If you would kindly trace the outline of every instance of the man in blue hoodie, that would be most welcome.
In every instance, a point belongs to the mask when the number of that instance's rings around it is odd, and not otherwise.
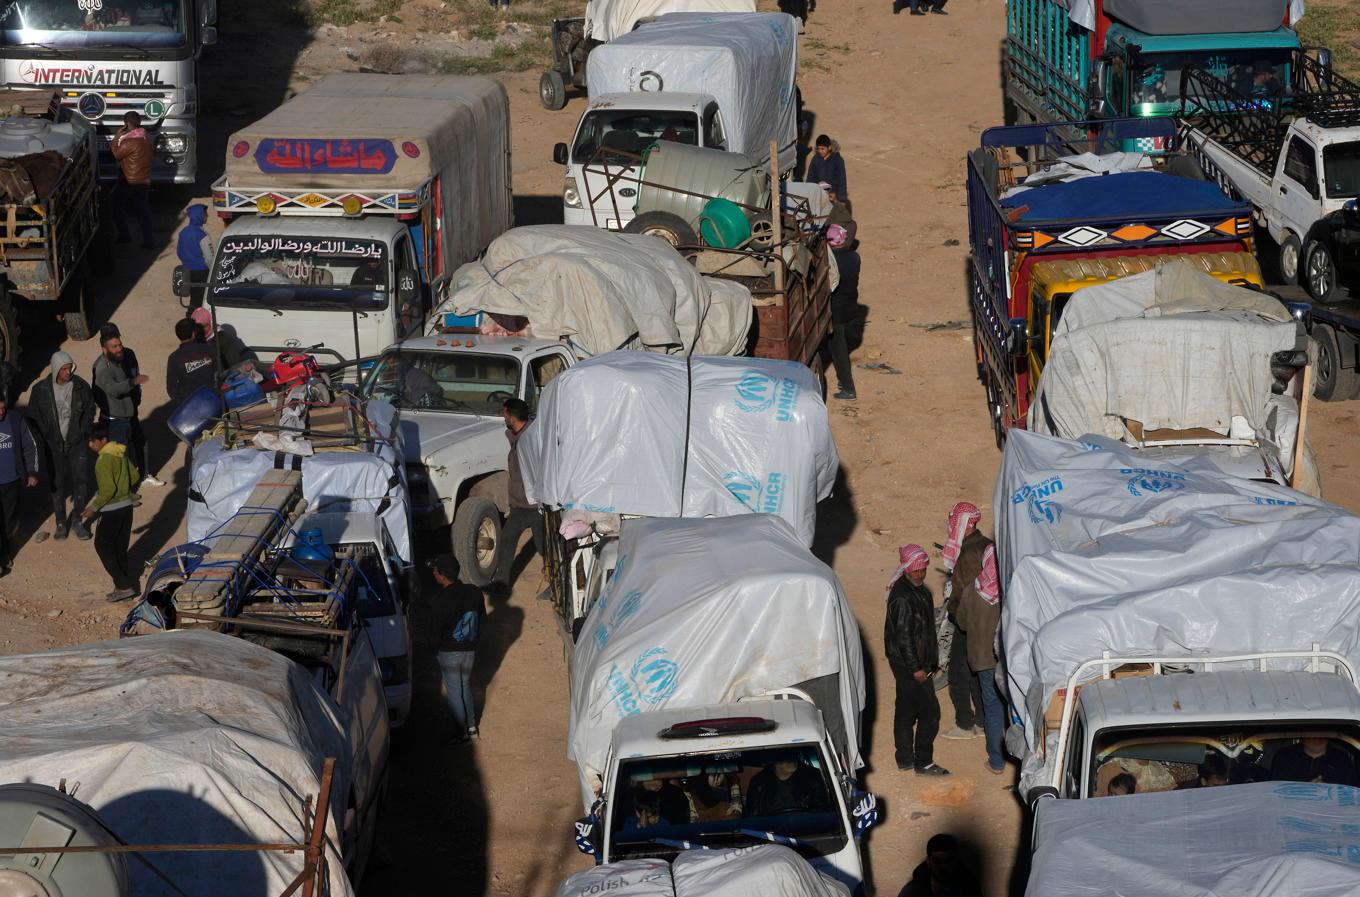
[[[0,577],[11,573],[14,547],[13,542],[17,534],[20,484],[31,488],[37,485],[38,461],[37,443],[21,412],[9,408],[5,395],[0,394]]]
[[[188,270],[191,296],[191,308],[196,308],[202,305],[210,264],[213,254],[213,243],[204,226],[207,218],[207,207],[202,204],[193,204],[187,210],[188,224],[179,232],[177,246],[177,255],[180,263]]]

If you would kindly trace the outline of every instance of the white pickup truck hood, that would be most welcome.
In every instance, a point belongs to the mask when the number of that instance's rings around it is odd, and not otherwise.
[[[504,435],[504,423],[499,417],[479,416],[444,412],[403,409],[401,420],[406,464],[421,464],[432,469],[474,466],[474,460],[490,454],[500,454],[500,466],[504,466],[509,447]]]

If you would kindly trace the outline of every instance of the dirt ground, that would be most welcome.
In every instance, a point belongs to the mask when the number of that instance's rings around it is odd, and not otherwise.
[[[826,132],[842,143],[864,259],[861,300],[868,310],[863,344],[855,353],[858,402],[833,402],[832,419],[845,475],[821,512],[817,551],[839,574],[859,619],[871,664],[864,783],[881,798],[882,823],[867,839],[872,891],[892,895],[906,881],[931,833],[950,831],[969,844],[988,896],[1023,892],[1026,837],[1011,778],[985,774],[981,741],[939,741],[936,759],[955,773],[948,790],[896,770],[891,758],[891,677],[882,656],[883,588],[901,543],[943,541],[945,514],[956,499],[971,499],[984,508],[983,529],[991,530],[990,499],[999,458],[988,425],[967,329],[926,330],[919,325],[966,320],[964,153],[1002,116],[997,56],[1004,26],[1001,0],[951,0],[947,16],[892,16],[888,0],[823,0],[806,29],[802,92],[817,133]],[[492,603],[475,679],[484,699],[481,738],[468,748],[442,745],[447,728],[433,656],[435,608],[416,608],[416,704],[412,723],[395,737],[391,790],[379,857],[363,886],[365,895],[408,893],[435,880],[463,895],[549,896],[564,877],[589,863],[573,849],[571,822],[581,814],[573,767],[564,756],[568,698],[564,652],[547,605],[536,601],[540,563],[531,559],[510,599]],[[164,430],[163,360],[175,345],[170,323],[182,313],[169,287],[174,235],[185,207],[218,173],[227,132],[279,103],[287,89],[318,73],[294,63],[317,35],[261,19],[254,3],[223,10],[221,44],[205,56],[203,176],[197,190],[161,191],[157,197],[158,252],[124,251],[116,274],[101,286],[101,312],[116,321],[152,379],[145,392],[155,467],[170,486],[145,490],[132,552],[144,561],[181,536],[186,493],[181,459]],[[0,651],[14,653],[111,637],[127,608],[102,602],[109,585],[88,543],[29,540],[0,589]],[[511,98],[518,222],[557,221],[562,171],[549,160],[552,143],[568,139],[582,105],[578,97],[557,114],[542,110],[536,96],[536,71],[506,77]],[[1312,439],[1323,473],[1325,498],[1360,512],[1360,469],[1354,462],[1360,403],[1313,404]],[[24,330],[26,374],[37,377],[61,337],[56,327],[34,320]],[[52,525],[41,486],[25,503],[25,537]],[[64,345],[86,376],[98,348],[91,342]],[[347,56],[315,47],[307,57],[344,66]],[[427,549],[440,549],[440,534],[430,534]],[[953,725],[947,700],[943,728]]]

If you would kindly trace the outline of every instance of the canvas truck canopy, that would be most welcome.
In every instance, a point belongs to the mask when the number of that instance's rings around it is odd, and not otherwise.
[[[624,347],[660,352],[719,355],[738,354],[745,350],[753,312],[750,291],[736,282],[703,276],[665,241],[657,237],[611,232],[583,225],[537,225],[515,228],[497,237],[483,257],[455,271],[454,290],[430,318],[429,335],[439,333],[445,311],[464,316],[482,312],[528,320],[521,335],[567,341],[582,355],[598,355]],[[501,325],[488,321],[483,330]]]
[[[1072,439],[1091,432],[1121,439],[1126,420],[1140,423],[1143,431],[1209,429],[1225,437],[1247,427],[1252,435],[1265,435],[1274,379],[1271,366],[1273,353],[1293,351],[1301,341],[1299,326],[1276,299],[1260,292],[1226,284],[1185,264],[1171,263],[1135,275],[1073,291],[1059,319],[1029,415],[1030,430]]]
[[[1004,593],[1001,632],[1007,690],[1033,752],[1039,749],[1040,721],[1051,697],[1083,663],[1110,653],[1132,656],[1219,654],[1308,650],[1315,644],[1360,664],[1360,519],[1333,505],[1275,484],[1225,476],[1205,458],[1149,465],[1135,450],[1097,435],[1070,442],[1016,430],[1009,434],[993,501],[997,522],[998,566]]]
[[[1029,897],[1218,897],[1230,894],[1254,897],[1344,897],[1360,893],[1360,831],[1355,824],[1360,807],[1360,789],[1322,784],[1265,782],[1224,787],[1188,789],[1093,800],[1042,800],[1037,803],[1033,855],[1026,893]]]
[[[825,406],[810,370],[795,362],[764,359],[684,358],[633,352],[618,352],[583,362],[556,376],[541,394],[537,415],[517,444],[527,495],[532,502],[570,510],[651,517],[719,517],[769,512],[786,520],[806,546],[813,542],[817,502],[829,496],[839,465]]]
[[[449,268],[474,256],[512,223],[509,154],[508,97],[503,86],[492,78],[473,77],[339,73],[326,76],[258,121],[230,135],[224,177],[214,190],[261,188],[304,188],[318,191],[381,195],[412,194],[392,201],[395,207],[365,206],[366,213],[416,212],[424,203],[437,201],[441,243]]]
[[[848,897],[848,887],[815,870],[810,863],[790,848],[780,845],[766,844],[753,847],[716,850],[689,850],[679,853],[672,864],[656,859],[627,860],[596,866],[573,875],[558,888],[555,897],[598,897],[604,893],[618,897]]]
[[[586,38],[601,42],[608,42],[632,31],[641,21],[670,13],[685,12],[724,13],[756,13],[755,0],[589,0],[586,6]]]
[[[790,170],[796,163],[797,107],[795,91],[797,68],[797,28],[793,17],[782,13],[670,13],[591,51],[587,61],[587,81],[592,99],[607,94],[659,91],[703,94],[716,98],[720,109],[729,150],[768,162],[770,140],[778,142],[780,171]]]
[[[1198,0],[1188,3],[1183,0],[1105,0],[1103,10],[1106,15],[1144,33],[1158,35],[1233,33],[1272,31],[1286,22],[1292,26],[1305,14],[1305,0]],[[1067,8],[1070,21],[1089,31],[1096,30],[1096,0],[1059,0],[1059,4]]]
[[[336,826],[352,776],[341,712],[304,669],[276,653],[233,636],[204,632],[174,632],[117,641],[91,643],[37,654],[0,657],[0,782],[79,783],[78,798],[93,807],[124,844],[169,844],[304,843],[304,798],[318,796],[325,758],[337,759],[327,834],[330,896],[353,895],[337,845]],[[127,862],[131,891],[139,897],[280,894],[303,868],[303,853],[155,853],[154,864],[179,887],[173,888],[139,862]]]
[[[866,696],[858,626],[835,574],[809,552],[786,523],[768,514],[719,519],[630,521],[621,536],[619,561],[610,585],[584,622],[573,656],[568,755],[577,765],[586,806],[604,767],[614,727],[623,718],[646,712],[730,703],[819,680],[815,692],[836,696],[820,708],[833,741],[855,769],[861,766],[859,720]]]

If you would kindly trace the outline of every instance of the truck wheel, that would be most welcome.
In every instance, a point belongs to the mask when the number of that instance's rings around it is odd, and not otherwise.
[[[697,245],[698,239],[692,227],[680,217],[670,212],[650,211],[636,216],[623,230],[628,233],[659,236],[675,247]]]
[[[19,349],[17,317],[11,301],[7,292],[0,292],[0,362],[18,364]]]
[[[1305,248],[1303,285],[1312,298],[1321,303],[1331,303],[1338,299],[1338,283],[1336,266],[1326,243],[1311,239]]]
[[[1299,285],[1299,264],[1301,248],[1299,238],[1291,233],[1286,235],[1279,247],[1279,264],[1281,279],[1287,285]]]
[[[73,284],[65,301],[66,307],[62,317],[68,338],[75,341],[86,341],[92,336],[90,312],[93,305],[89,278],[82,278],[77,284]]]
[[[566,104],[566,90],[564,80],[561,74],[555,70],[544,71],[540,79],[539,88],[540,102],[545,109],[556,111],[563,109]]]
[[[1326,324],[1316,324],[1312,336],[1318,350],[1314,384],[1314,396],[1323,401],[1344,400],[1353,396],[1360,385],[1360,374],[1353,368],[1342,367],[1343,359],[1338,338],[1333,328]]]
[[[476,586],[485,586],[491,582],[495,574],[501,529],[501,520],[498,508],[492,500],[481,497],[468,497],[458,506],[452,526],[452,549],[459,566],[459,577],[463,582]]]

